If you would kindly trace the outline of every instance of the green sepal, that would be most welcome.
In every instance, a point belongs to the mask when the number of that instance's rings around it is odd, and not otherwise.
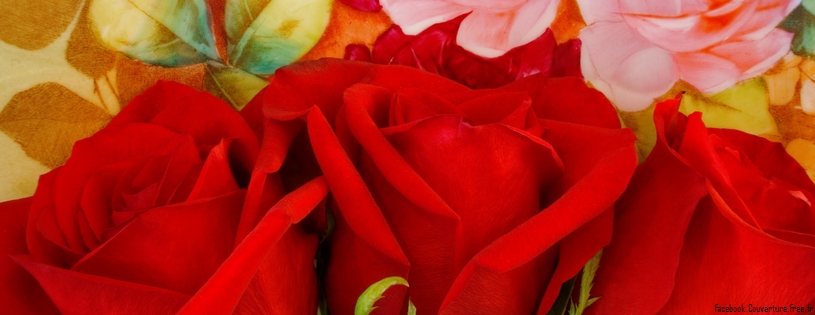
[[[356,304],[354,315],[369,315],[376,307],[374,305],[390,287],[397,285],[402,285],[409,287],[408,283],[404,278],[396,276],[385,278],[368,287],[359,297]],[[415,314],[415,305],[412,310]],[[412,303],[409,304],[409,315],[410,313],[410,306]]]

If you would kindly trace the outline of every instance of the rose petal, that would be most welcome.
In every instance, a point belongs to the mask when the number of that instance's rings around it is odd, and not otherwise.
[[[670,125],[677,115],[678,101],[671,106],[664,104],[658,105],[654,115],[658,138],[656,146],[647,159],[637,170],[626,192],[616,204],[615,226],[612,244],[605,248],[600,263],[601,267],[596,275],[591,295],[603,297],[587,309],[588,314],[604,314],[622,309],[641,314],[656,314],[670,298],[684,240],[684,236],[698,203],[708,193],[704,179],[671,148],[673,140],[668,137],[684,126]]]
[[[395,24],[399,25],[406,34],[415,35],[434,24],[447,21],[466,13],[472,11],[472,9],[449,1],[427,0],[379,0],[382,8],[394,22]]]
[[[542,35],[547,29],[555,17],[559,1],[551,0],[531,0],[526,2],[521,6],[510,11],[480,10],[476,9],[463,20],[457,34],[456,41],[463,48],[479,56],[490,58],[501,56],[510,50],[528,43]],[[405,31],[409,34],[417,34],[411,32]]]
[[[239,188],[232,171],[230,167],[230,152],[233,152],[235,144],[231,139],[224,139],[210,151],[209,155],[204,163],[197,182],[190,193],[187,201],[217,197],[238,190]]]
[[[394,95],[391,103],[389,115],[389,126],[396,126],[405,124],[440,114],[458,114],[463,115],[460,110],[453,104],[436,94],[424,90],[412,88],[404,88]],[[354,93],[357,98],[364,97],[372,92],[364,90],[358,90],[351,88],[346,93],[346,103],[349,102],[348,97],[350,93]],[[383,89],[383,97],[391,98],[392,93],[387,90]],[[377,124],[380,128],[387,126],[382,124]]]
[[[163,288],[189,294],[194,294],[232,251],[239,213],[235,209],[240,209],[245,193],[241,191],[236,191],[231,194],[216,198],[189,203],[152,209],[137,216],[113,237],[73,266],[74,271]]]
[[[91,314],[172,314],[182,306],[189,296],[184,294],[168,290],[75,272],[32,261],[25,257],[16,256],[15,261],[35,277],[62,314],[68,315]]]
[[[71,157],[56,177],[54,186],[61,188],[54,191],[55,211],[59,231],[54,231],[49,228],[43,232],[47,235],[59,232],[73,251],[84,252],[88,250],[80,236],[79,226],[76,221],[83,187],[93,170],[107,164],[130,160],[150,154],[156,154],[165,150],[173,142],[178,140],[178,135],[160,126],[143,124],[132,124],[120,128],[104,129],[91,137],[77,142]],[[39,198],[53,198],[44,196]]]
[[[342,103],[342,94],[344,90],[353,84],[357,83],[371,71],[372,65],[368,63],[358,62],[341,63],[327,60],[314,61],[298,63],[282,68],[275,73],[265,93],[263,110],[266,117],[282,121],[295,119],[307,113],[315,105],[319,106],[322,112],[326,113],[328,120],[333,122],[336,112]],[[320,90],[322,93],[311,93],[306,91]],[[326,73],[336,73],[337,75],[326,75]],[[292,93],[292,91],[299,91],[304,93]]]
[[[344,152],[339,142],[319,109],[315,108],[309,115],[309,134],[315,154],[325,173],[326,179],[341,211],[335,213],[336,221],[334,234],[336,247],[345,249],[341,251],[333,250],[331,254],[335,263],[330,264],[326,277],[326,284],[331,312],[338,314],[352,314],[357,297],[371,284],[390,276],[407,277],[409,262],[389,228],[382,214],[353,165]]]
[[[628,26],[621,22],[600,22],[582,29],[580,35],[583,46],[581,61],[582,68],[586,79],[613,101],[617,108],[624,111],[636,111],[644,109],[651,104],[654,98],[663,94],[669,90],[677,80],[679,75],[673,59],[668,52],[655,46],[633,32]]]
[[[620,15],[619,0],[576,0],[582,16],[586,24],[589,25],[602,21],[609,22],[617,22],[622,21],[622,16]]]
[[[627,183],[624,179],[630,178],[636,165],[636,157],[632,134],[628,131],[598,128],[546,121],[544,126],[549,129],[546,140],[550,142],[558,153],[562,152],[571,159],[563,157],[566,172],[561,183],[551,190],[557,194],[564,193],[558,199],[532,218],[490,244],[478,253],[459,275],[442,305],[441,313],[448,314],[470,313],[474,312],[523,314],[532,312],[537,308],[547,310],[554,301],[562,283],[550,283],[547,290],[545,281],[535,282],[528,279],[545,279],[547,262],[552,246],[577,229],[608,210],[623,191]],[[578,256],[592,257],[599,248],[587,247],[574,250],[581,252]],[[580,270],[585,261],[570,265],[556,265],[561,268]],[[575,138],[589,142],[595,145],[575,145]],[[489,291],[479,290],[485,286],[490,287]],[[494,292],[503,292],[496,298]],[[545,304],[539,304],[541,295]],[[589,193],[593,198],[584,198]],[[594,154],[584,154],[591,150]],[[584,159],[574,159],[579,155]]]
[[[653,44],[671,52],[689,52],[698,51],[722,42],[730,38],[748,22],[758,7],[758,1],[727,1],[719,6],[708,4],[705,10],[691,13],[676,15],[662,15],[648,10],[653,9],[639,7],[642,2],[632,1],[626,1],[620,4],[625,22],[630,28]],[[703,14],[706,10],[714,11],[715,8],[715,14]],[[659,3],[656,1],[649,1],[648,3]],[[774,21],[765,21],[772,24]],[[633,7],[627,8],[629,4]],[[774,22],[779,23],[781,19]]]
[[[579,78],[552,78],[548,79],[542,76],[531,76],[501,88],[506,91],[519,92],[523,91],[532,97],[532,107],[539,118],[614,129],[620,128],[620,123],[616,112],[606,97],[596,90],[588,87],[584,81]]]
[[[729,41],[711,48],[712,53],[730,60],[736,65],[740,72],[736,80],[743,80],[754,77],[768,70],[789,52],[789,46],[794,34],[781,30],[776,30],[771,32],[767,36],[755,41]]]
[[[355,9],[363,11],[372,12],[378,12],[382,8],[380,5],[378,0],[339,0],[343,3]]]
[[[32,204],[32,198],[27,198],[0,203],[0,303],[3,307],[4,311],[15,314],[59,314],[59,312],[33,277],[24,269],[15,263],[10,256],[15,255],[27,254],[26,241],[26,229],[29,212]]]
[[[660,314],[687,314],[708,312],[711,305],[727,303],[721,301],[756,301],[760,300],[762,304],[779,306],[793,304],[801,306],[812,302],[812,292],[815,292],[815,276],[802,269],[815,258],[815,248],[780,241],[756,230],[745,224],[732,220],[735,216],[713,187],[709,186],[712,199],[704,198],[689,227],[682,251],[672,296]],[[756,279],[761,279],[761,286],[754,286]]]
[[[299,222],[323,200],[328,192],[328,187],[324,179],[320,177],[306,184],[284,197],[267,212],[255,228],[243,240],[229,257],[220,265],[215,273],[182,309],[178,314],[231,314],[235,308],[247,308],[255,312],[268,308],[286,314],[298,314],[300,310],[316,311],[316,276],[312,268],[317,241],[314,235],[307,235],[297,228],[290,229],[291,225]]]
[[[736,83],[740,73],[733,61],[728,58],[704,52],[693,52],[689,53],[679,53],[674,55],[680,78],[697,88],[704,93],[713,93],[721,91],[732,86]]]
[[[464,247],[463,232],[459,217],[447,204],[411,167],[388,142],[375,125],[364,109],[375,105],[366,103],[376,100],[371,93],[346,93],[349,127],[360,142],[366,153],[360,161],[360,173],[370,187],[378,187],[370,191],[393,230],[396,237],[402,241],[403,247],[412,264],[410,271],[411,286],[415,289],[410,299],[421,308],[431,310],[438,309],[440,298],[452,283],[455,274],[464,263]],[[445,253],[444,257],[434,256],[428,258],[427,253]],[[414,233],[418,228],[423,233]]]

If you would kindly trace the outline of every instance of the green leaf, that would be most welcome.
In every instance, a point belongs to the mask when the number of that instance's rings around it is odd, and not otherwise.
[[[811,13],[815,13],[815,0],[803,0],[801,4],[801,6]]]
[[[740,130],[755,135],[761,135],[778,134],[777,127],[773,118],[769,111],[769,99],[766,86],[761,78],[756,78],[739,84],[718,94],[704,96],[694,93],[688,93],[683,96],[679,111],[687,115],[696,111],[702,112],[702,119],[707,127],[714,128],[724,128]]]
[[[268,81],[247,72],[238,69],[211,65],[207,65],[206,69],[207,73],[204,82],[204,88],[214,95],[228,102],[239,111],[261,90],[268,85]]]
[[[234,66],[259,75],[273,74],[276,69],[296,61],[313,47],[321,37],[327,26],[331,12],[333,0],[226,0],[225,19],[228,46],[227,47],[230,63]]]
[[[602,249],[591,259],[587,262],[583,269],[583,274],[582,272],[580,290],[577,304],[572,304],[569,311],[570,315],[582,315],[586,308],[588,307],[599,299],[599,297],[590,298],[590,291],[593,285],[593,281],[597,271],[602,253]]]
[[[809,0],[805,0],[801,5],[791,12],[779,26],[781,28],[795,34],[793,38],[791,50],[797,55],[811,57],[815,56],[815,17],[812,12],[815,12],[815,1]]]
[[[390,287],[397,285],[409,286],[408,282],[403,278],[397,276],[385,278],[369,286],[359,297],[356,304],[354,315],[368,315],[376,308],[374,305]],[[415,305],[413,308],[415,313]],[[409,309],[409,315],[410,313],[410,307]]]
[[[211,28],[211,19],[205,0],[94,0],[91,4],[89,16],[95,35],[107,48],[124,53],[132,58],[153,64],[171,67],[181,66],[202,62],[208,59],[219,60]]]

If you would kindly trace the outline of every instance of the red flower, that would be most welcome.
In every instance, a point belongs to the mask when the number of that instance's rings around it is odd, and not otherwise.
[[[409,281],[409,294],[403,286],[392,289],[375,304],[382,315],[402,311],[409,298],[421,314],[439,313],[444,314],[543,314],[551,307],[563,282],[574,276],[595,253],[610,241],[612,222],[611,206],[624,189],[637,163],[632,132],[623,129],[610,102],[576,78],[547,79],[542,75],[534,75],[495,90],[473,90],[436,75],[406,67],[328,60],[291,65],[278,71],[264,95],[264,113],[279,125],[292,124],[304,128],[292,146],[309,147],[331,188],[336,225],[331,238],[325,286],[330,310],[334,315],[353,314],[358,297],[373,283],[396,275]]]
[[[464,49],[456,43],[456,34],[465,15],[450,21],[434,25],[415,36],[405,35],[399,27],[395,25],[388,29],[379,37],[374,45],[372,55],[364,45],[349,45],[346,49],[346,59],[368,61],[380,64],[396,64],[410,66],[441,75],[473,88],[495,88],[534,74],[541,73],[545,76],[556,77],[572,76],[582,77],[580,69],[580,40],[574,40],[558,45],[551,30],[547,29],[545,33],[536,39],[522,46],[517,47],[498,57],[487,58],[476,55]]]
[[[747,313],[749,305],[782,307],[815,305],[815,274],[811,271],[815,258],[815,210],[813,206],[815,187],[801,167],[788,155],[780,144],[734,130],[706,129],[698,112],[687,117],[677,112],[679,100],[672,100],[658,105],[654,117],[658,138],[655,149],[637,171],[627,191],[617,203],[614,234],[611,245],[604,250],[592,295],[602,297],[587,310],[592,314],[704,314],[717,312],[717,307],[743,307]]]
[[[277,174],[264,162],[255,167],[264,128],[259,118],[246,120],[226,104],[212,96],[175,83],[162,82],[135,99],[105,128],[90,138],[77,142],[67,164],[41,177],[34,197],[0,204],[2,243],[0,247],[0,303],[4,313],[118,314],[193,314],[271,313],[312,314],[316,312],[317,287],[313,263],[318,236],[308,234],[296,223],[323,199],[328,189],[323,179],[316,179],[287,195]],[[278,152],[261,153],[261,159],[271,160]],[[256,103],[245,110],[260,115]]]

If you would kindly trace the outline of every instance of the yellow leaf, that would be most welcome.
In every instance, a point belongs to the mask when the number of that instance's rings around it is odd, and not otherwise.
[[[111,117],[107,112],[75,94],[66,88],[58,84],[50,82],[38,85],[32,88],[16,94],[0,113],[0,130],[21,145],[26,154],[46,166],[52,168],[62,165],[68,158],[74,143],[78,140],[88,137],[103,127],[110,121]]]
[[[259,75],[269,75],[279,68],[297,60],[313,47],[321,37],[329,21],[333,0],[226,0],[225,19],[229,60],[231,65]]]
[[[687,115],[697,111],[702,112],[702,119],[708,128],[723,128],[740,130],[755,135],[777,135],[778,131],[773,117],[769,111],[769,99],[766,86],[762,79],[758,78],[740,83],[729,89],[714,95],[703,95],[694,91],[689,91],[683,96],[679,111]]]
[[[148,88],[155,84],[158,80],[173,81],[178,82],[199,89],[203,89],[203,84],[205,69],[204,64],[196,64],[188,66],[175,68],[167,68],[148,64],[137,60],[133,60],[125,57],[118,57],[116,64],[116,87],[120,103],[124,106],[128,103],[136,96],[142,93]]]
[[[0,156],[0,165],[2,165],[2,172],[0,172],[0,202],[32,196],[37,186],[39,176],[49,171],[50,169],[27,156],[18,143],[0,131],[0,147],[4,151]]]
[[[226,101],[239,111],[261,90],[268,85],[268,81],[249,73],[239,69],[222,67],[207,66],[207,75],[204,81],[204,86],[205,90]]]
[[[205,0],[92,0],[89,15],[95,34],[107,48],[122,52],[131,57],[153,64],[176,67],[202,62],[208,59],[220,60],[211,31],[211,21]]]
[[[46,47],[60,36],[70,24],[79,8],[81,0],[5,0],[0,2],[0,6],[3,10],[3,15],[0,19],[0,40],[26,50],[36,50]]]
[[[92,33],[90,22],[88,18],[88,6],[86,5],[83,9],[77,25],[71,34],[67,44],[67,48],[65,53],[66,61],[73,67],[84,74],[93,78],[98,78],[103,76],[114,67],[116,59],[115,53],[102,47]]]

